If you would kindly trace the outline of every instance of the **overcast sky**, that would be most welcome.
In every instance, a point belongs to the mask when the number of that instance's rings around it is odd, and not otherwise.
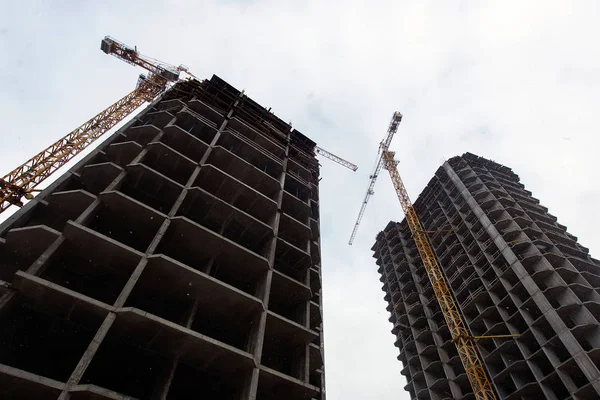
[[[376,234],[391,220],[402,220],[402,212],[388,177],[382,173],[353,247],[346,245],[360,207],[377,150],[393,112],[399,110],[405,115],[392,146],[401,162],[399,169],[414,200],[444,159],[469,151],[512,167],[529,190],[596,256],[600,257],[599,215],[594,208],[600,198],[597,130],[600,101],[600,19],[597,1],[390,1],[184,1],[162,2],[154,1],[54,2],[1,0],[0,7],[0,119],[3,123],[0,150],[0,171],[3,175],[134,88],[139,70],[99,51],[101,38],[108,34],[152,57],[175,64],[184,63],[200,78],[209,78],[214,73],[240,89],[330,151],[360,165],[356,174],[322,159],[321,204],[326,375],[329,400],[353,399],[408,399],[392,334],[371,249]]]

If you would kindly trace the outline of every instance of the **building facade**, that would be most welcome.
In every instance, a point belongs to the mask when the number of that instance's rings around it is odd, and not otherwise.
[[[490,338],[477,340],[480,355],[499,399],[600,399],[600,261],[591,258],[588,251],[524,187],[512,169],[467,153],[444,162],[415,203],[415,208],[428,235],[456,302],[472,336],[519,334],[514,338]],[[391,222],[377,237],[373,250],[379,269],[396,341],[403,367],[402,373],[408,381],[405,388],[413,399],[470,399],[473,394],[406,222]]]
[[[319,169],[314,150],[315,143],[215,75],[210,80],[179,82],[0,226],[0,398],[5,399],[276,399],[325,399],[323,353],[318,184]]]

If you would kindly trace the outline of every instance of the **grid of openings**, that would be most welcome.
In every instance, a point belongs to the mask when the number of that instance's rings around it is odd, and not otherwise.
[[[66,395],[73,399],[187,399],[194,393],[205,399],[324,399],[319,218],[318,209],[318,168],[311,141],[214,75],[211,80],[181,82],[140,114],[0,228],[0,398],[56,399]]]
[[[508,399],[550,398],[555,399],[585,399],[599,397],[600,337],[600,262],[590,257],[588,249],[580,245],[577,241],[519,181],[519,177],[506,167],[466,152],[463,156],[453,158],[440,167],[414,205],[429,236],[448,283],[472,335],[487,336],[518,334],[516,338],[487,338],[478,341],[480,353],[499,398]],[[385,231],[379,234],[374,249],[389,304],[388,310],[393,311],[395,288],[400,288],[401,303],[390,318],[405,367],[403,372],[409,379],[408,389],[412,398],[465,398],[472,396],[466,379],[453,379],[447,371],[457,372],[458,360],[439,351],[441,347],[435,336],[427,343],[432,346],[431,357],[417,350],[418,357],[414,356],[415,333],[419,332],[418,320],[411,316],[409,297],[413,292],[415,308],[425,307],[424,298],[418,285],[422,267],[412,271],[411,247],[394,245],[395,241],[410,243],[410,235],[404,222],[389,224]],[[441,384],[427,379],[427,370],[443,369],[448,380],[450,392],[441,395],[437,389]],[[394,286],[394,280],[386,272],[386,245],[391,252],[392,261],[408,259],[407,266],[393,265],[399,286]],[[435,330],[434,321],[428,319],[426,329]],[[414,316],[428,316],[428,311],[419,311]],[[427,391],[419,395],[423,383]]]
[[[410,232],[405,222],[401,223],[390,222],[384,231],[378,235],[376,244],[373,248],[381,276],[382,290],[386,293],[384,299],[389,303],[387,308],[391,315],[389,319],[393,325],[392,332],[396,337],[395,344],[400,352],[398,358],[403,364],[402,373],[408,382],[405,388],[413,398],[431,398],[436,399],[453,398],[472,398],[467,378],[433,292],[431,284],[422,264]]]

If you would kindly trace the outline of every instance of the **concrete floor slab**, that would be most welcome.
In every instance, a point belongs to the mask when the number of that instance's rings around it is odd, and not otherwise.
[[[125,136],[124,141],[134,141],[138,143],[143,146],[147,145],[151,141],[162,131],[158,127],[151,125],[143,125],[141,126],[135,126],[131,127],[125,132]]]
[[[301,200],[303,202],[307,203],[311,196],[311,191],[309,187],[304,183],[297,179],[292,175],[287,174],[284,188],[287,192]]]
[[[280,292],[283,296],[284,292],[290,301],[299,300],[308,301],[311,297],[311,290],[306,284],[290,277],[276,270],[273,273],[272,291]]]
[[[272,227],[225,201],[202,189],[196,187],[189,190],[177,214],[188,218],[216,232],[222,232],[222,235],[230,239],[256,253],[264,256],[267,250],[266,245],[274,234]]]
[[[183,189],[182,185],[152,169],[145,165],[136,163],[137,164],[130,164],[126,167],[127,173],[124,184],[118,190],[123,193],[165,214],[168,213]]]
[[[188,102],[187,106],[194,112],[198,114],[212,122],[216,127],[220,127],[220,126],[224,119],[224,114],[223,114],[207,104],[197,99]]]
[[[109,265],[113,264],[121,269],[132,272],[135,267],[144,254],[98,233],[75,222],[69,221],[67,224],[63,233],[67,240],[79,249],[82,253],[94,258],[99,263],[105,265]]]
[[[268,224],[272,224],[277,207],[277,203],[263,194],[254,189],[243,182],[211,165],[203,165],[193,186],[203,189],[253,216],[263,222]]]
[[[278,232],[279,236],[284,240],[300,249],[304,250],[306,249],[311,236],[311,229],[304,223],[302,223],[296,219],[285,213],[282,213],[280,220],[280,224]]]
[[[323,365],[323,355],[322,350],[320,347],[313,343],[312,342],[309,346],[310,364],[311,371],[318,369],[320,369]]]
[[[143,226],[147,226],[152,229],[156,228],[162,224],[167,215],[156,210],[135,199],[115,190],[105,191],[100,193],[99,197],[102,203],[109,207],[110,211],[119,214],[131,214],[131,224],[139,224]]]
[[[267,326],[265,336],[265,340],[272,341],[284,340],[293,344],[308,344],[318,337],[317,333],[295,322],[272,312],[268,311],[267,320]]]
[[[321,280],[318,269],[314,268],[310,268],[310,286],[313,293],[318,293],[321,289]]]
[[[275,400],[292,398],[295,399],[311,399],[319,393],[319,389],[312,385],[305,383],[300,380],[281,373],[265,366],[260,366],[259,386],[257,400]]]
[[[6,250],[17,253],[21,255],[27,255],[28,253],[37,254],[44,250],[55,240],[60,236],[60,232],[45,225],[34,225],[30,226],[11,229],[7,234],[6,240],[3,246]]]
[[[130,276],[142,258],[143,254],[108,237],[70,221],[64,231],[66,241],[62,242],[42,270],[41,277],[59,285],[78,292],[107,304],[113,304],[119,296]]]
[[[149,125],[154,126],[161,129],[163,128],[171,121],[175,118],[173,114],[165,110],[159,110],[157,111],[150,111],[140,118],[143,122],[144,125]]]
[[[315,301],[310,301],[310,327],[311,329],[316,331],[317,328],[320,328],[322,322],[322,318],[321,309],[318,303],[314,302]]]
[[[158,211],[118,191],[107,191],[100,194],[101,205],[96,211],[87,224],[89,228],[118,241],[139,251],[145,252],[167,216]]]
[[[164,130],[164,135],[160,138],[160,142],[164,143],[175,150],[197,163],[199,162],[209,147],[210,142],[206,142],[190,134],[180,127],[176,125],[169,125]],[[216,134],[216,130],[214,131],[213,136]],[[209,137],[204,138],[209,140]]]
[[[311,292],[309,287],[302,283],[279,272],[274,269],[272,278],[271,289],[269,300],[269,310],[270,310],[298,323],[304,325],[308,317],[306,307],[307,303],[311,297]]]
[[[124,169],[116,164],[108,162],[83,166],[80,176],[80,180],[84,187],[84,189],[93,194],[97,194],[106,188]]]
[[[111,390],[94,385],[90,384],[79,384],[81,385],[76,385],[70,388],[69,392],[70,396],[70,400],[137,400],[137,398],[129,396],[124,395]]]
[[[143,146],[138,143],[134,141],[124,141],[126,142],[113,143],[107,147],[105,151],[106,155],[111,161],[120,166],[123,167],[132,162],[135,157],[143,150]]]
[[[217,131],[220,127],[208,119],[203,117],[192,110],[188,108],[181,110],[177,115],[177,118],[174,124],[190,134],[208,144],[212,143]]]
[[[0,364],[0,397],[6,399],[28,399],[55,400],[62,390],[66,389],[66,384],[35,374],[2,364]]]
[[[197,270],[205,271],[212,259],[217,266],[215,273],[217,278],[239,288],[244,287],[244,291],[252,293],[252,285],[246,286],[249,282],[256,282],[265,274],[269,267],[268,260],[228,239],[184,217],[174,217],[172,221],[156,251],[157,254],[165,254]],[[200,242],[203,247],[202,257],[198,256],[197,247]],[[239,274],[243,270],[243,277]]]
[[[310,255],[304,251],[283,240],[278,237],[276,247],[276,251],[274,268],[279,271],[297,280],[302,281],[302,275],[311,265]]]
[[[19,291],[19,294],[40,309],[63,318],[69,318],[75,321],[80,321],[86,326],[94,326],[99,327],[102,322],[108,313],[115,309],[111,306],[46,280],[19,270],[15,275],[13,288]]]
[[[165,176],[166,176],[182,185],[186,184],[195,168],[196,163],[181,153],[173,149],[161,142],[151,142],[146,147],[147,151],[142,158],[140,162]]]
[[[171,296],[183,299],[197,300],[212,312],[230,316],[233,319],[245,320],[264,309],[261,300],[206,274],[198,271],[164,255],[154,255],[149,257],[148,263],[137,284],[167,292]]]
[[[8,282],[12,281],[14,273],[18,270],[27,270],[35,260],[60,236],[60,232],[43,225],[36,225],[20,228],[11,229],[7,234],[6,240],[0,247],[0,279]]]
[[[311,240],[319,242],[320,236],[320,228],[318,222],[312,218],[309,219],[310,223],[311,235]]]
[[[319,243],[318,243],[314,241],[310,241],[310,252],[311,258],[313,265],[319,265],[320,267],[321,259],[321,255]]]
[[[310,171],[303,166],[291,159],[289,159],[287,167],[287,172],[292,174],[296,178],[306,185],[308,185],[311,180],[312,175],[311,175]]]
[[[275,179],[279,179],[283,171],[283,159],[272,154],[267,150],[248,139],[244,136],[233,131],[225,131],[220,136],[217,145],[223,147],[257,168]]]
[[[188,364],[202,368],[206,368],[207,364],[220,370],[226,370],[232,365],[251,367],[255,364],[253,358],[250,354],[231,346],[161,318],[134,308],[121,308],[116,311],[118,315],[112,330],[117,337],[126,332],[131,336],[135,338],[138,345],[163,355],[171,357],[178,355]]]
[[[215,146],[211,152],[206,163],[214,166],[250,186],[270,199],[275,199],[280,190],[280,185],[279,181],[273,178],[260,169],[224,148],[220,146]]]
[[[252,128],[247,124],[235,117],[232,117],[229,121],[227,128],[243,135],[267,150],[277,157],[281,159],[285,157],[285,149],[278,143]]]
[[[184,102],[179,99],[173,99],[171,100],[167,100],[160,102],[153,107],[154,110],[159,111],[167,111],[172,114],[175,114],[180,110],[186,105]]]

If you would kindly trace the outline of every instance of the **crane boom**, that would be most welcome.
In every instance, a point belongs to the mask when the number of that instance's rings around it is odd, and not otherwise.
[[[89,120],[30,159],[0,179],[0,214],[12,205],[23,206],[22,198],[33,199],[32,191],[43,181],[118,123],[124,119],[145,102],[151,102],[166,89],[168,83],[178,81],[180,71],[188,72],[185,66],[174,67],[142,55],[137,50],[127,46],[107,36],[102,40],[101,50],[133,65],[141,66],[150,72],[149,77],[141,77],[136,88],[131,92]]]
[[[394,159],[394,153],[385,149],[383,153],[384,168],[388,170],[414,240],[421,259],[446,322],[473,391],[476,400],[488,400],[497,399],[476,348],[475,338],[470,335],[462,319],[460,312],[449,288],[441,268],[438,263],[432,248],[409,197],[397,168],[397,163]]]
[[[358,166],[332,153],[317,146],[315,146],[315,150],[318,154],[322,155],[326,158],[331,160],[355,172],[358,168]]]
[[[137,88],[39,153],[0,179],[0,213],[4,211],[12,204],[22,206],[22,197],[33,198],[31,191],[54,172],[82,151],[89,145],[113,127],[145,102],[154,99],[164,88],[165,80],[159,76],[154,75],[146,80],[141,81]]]
[[[394,112],[385,138],[380,144],[379,151],[376,160],[376,164],[370,176],[370,182],[364,199],[360,210],[348,244],[352,245],[357,233],[361,221],[365,211],[368,202],[370,198],[374,193],[374,186],[380,171],[383,165],[383,151],[388,149],[391,142],[397,130],[402,118],[402,114],[399,112]]]

